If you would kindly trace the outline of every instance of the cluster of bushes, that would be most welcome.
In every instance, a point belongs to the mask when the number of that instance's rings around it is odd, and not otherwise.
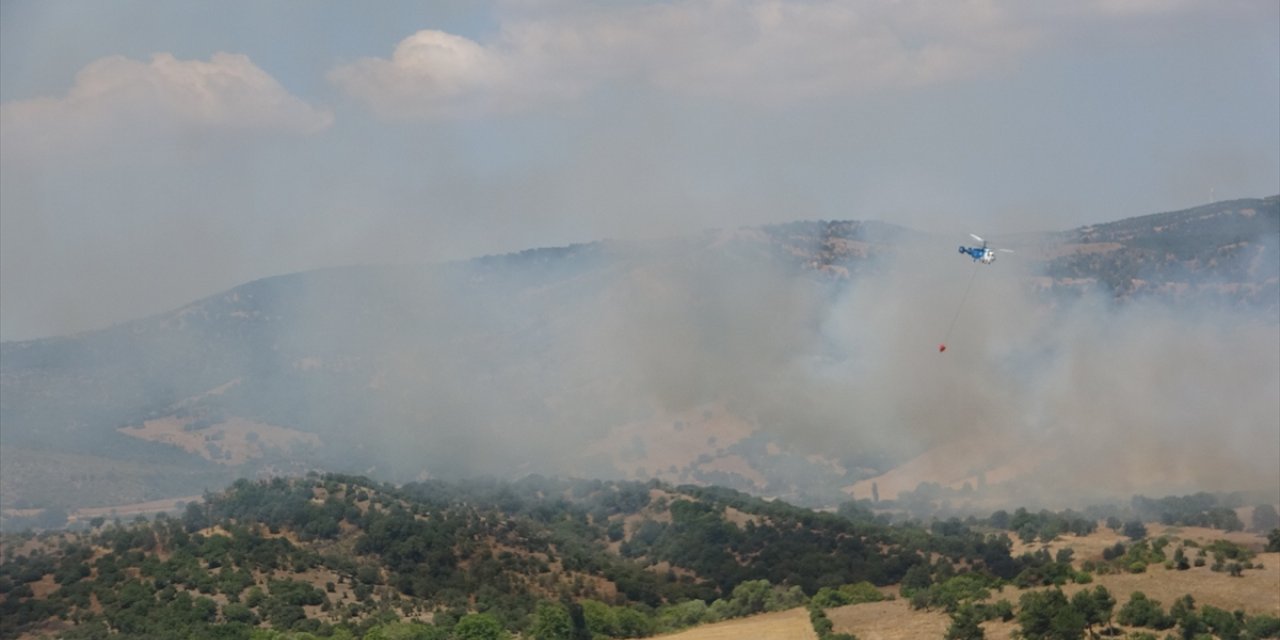
[[[1046,547],[1032,552],[1025,553],[1019,557],[1019,564],[1025,568],[1012,580],[1013,585],[1019,588],[1027,588],[1035,586],[1061,586],[1071,582],[1083,584],[1093,581],[1088,571],[1076,571],[1072,563],[1074,551],[1069,548],[1060,549],[1052,555]]]
[[[1170,539],[1164,536],[1151,540],[1139,540],[1129,545],[1120,542],[1102,551],[1102,563],[1088,561],[1083,565],[1086,570],[1104,574],[1111,573],[1144,573],[1149,566],[1165,563],[1167,558],[1166,550],[1170,544]]]
[[[1012,531],[1024,542],[1030,543],[1038,539],[1044,542],[1049,542],[1068,533],[1078,536],[1090,535],[1097,529],[1097,520],[1071,510],[1052,512],[1045,510],[1033,514],[1024,508],[1018,508],[1012,516],[1003,510],[996,511],[986,520],[992,528]]]
[[[1230,531],[1239,531],[1244,529],[1244,524],[1238,516],[1235,509],[1243,505],[1241,498],[1234,494],[1218,495],[1203,492],[1195,494],[1180,496],[1172,496],[1154,499],[1139,495],[1132,498],[1131,503],[1134,514],[1139,519],[1149,521],[1158,521],[1166,525],[1191,526],[1205,527]]]
[[[811,599],[811,603],[821,608],[827,608],[871,602],[876,602],[893,598],[886,595],[869,582],[864,581],[859,583],[843,585],[839,587],[822,587]]]
[[[1116,600],[1104,586],[1098,586],[1091,589],[1082,589],[1069,598],[1059,588],[1026,592],[1020,597],[1017,618],[1022,638],[1083,638],[1086,631],[1093,637],[1095,627],[1104,628],[1109,627]]]
[[[1164,631],[1177,627],[1177,637],[1191,638],[1200,637],[1207,634],[1226,639],[1280,638],[1280,618],[1267,615],[1248,616],[1242,611],[1229,612],[1207,604],[1198,610],[1192,595],[1185,595],[1174,602],[1167,613],[1160,602],[1149,598],[1141,591],[1132,592],[1129,600],[1115,615],[1116,622],[1121,625]]]
[[[1245,546],[1225,540],[1217,540],[1202,546],[1192,540],[1181,541],[1173,551],[1171,558],[1166,551],[1173,544],[1170,538],[1162,536],[1151,540],[1140,540],[1130,545],[1118,542],[1102,551],[1102,562],[1087,561],[1081,566],[1084,570],[1103,574],[1112,573],[1144,573],[1150,565],[1161,564],[1167,569],[1181,571],[1206,565],[1208,557],[1212,556],[1214,562],[1209,568],[1216,572],[1226,572],[1238,577],[1246,570],[1262,567],[1253,563],[1254,553]]]

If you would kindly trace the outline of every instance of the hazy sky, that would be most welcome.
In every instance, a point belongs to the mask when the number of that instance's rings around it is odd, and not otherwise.
[[[1280,191],[1280,5],[1273,1],[1096,0],[1069,3],[869,1],[837,2],[560,2],[84,1],[0,1],[0,339],[15,340],[90,329],[172,308],[249,280],[286,272],[353,263],[432,262],[533,247],[805,219],[878,219],[951,234],[1057,229]]]

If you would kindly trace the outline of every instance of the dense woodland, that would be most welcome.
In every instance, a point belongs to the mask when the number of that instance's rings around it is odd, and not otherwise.
[[[1089,582],[1093,573],[1142,571],[1154,563],[1178,570],[1207,564],[1234,575],[1254,569],[1252,550],[1224,541],[1205,546],[1148,537],[1141,519],[1156,511],[1171,521],[1204,522],[1227,530],[1241,523],[1213,519],[1221,499],[1206,495],[1156,500],[1141,498],[1105,517],[1073,512],[997,512],[987,519],[895,522],[854,501],[832,513],[818,512],[725,489],[635,482],[568,481],[535,476],[519,481],[424,482],[393,486],[354,476],[313,475],[306,478],[236,481],[228,490],[187,506],[183,514],[125,523],[95,519],[88,530],[5,535],[0,566],[0,638],[43,633],[65,638],[423,638],[468,640],[486,638],[635,638],[765,611],[807,606],[820,638],[837,638],[824,609],[880,599],[895,591],[914,607],[945,610],[954,620],[949,638],[981,638],[981,620],[1016,619],[1029,638],[1079,638],[1115,623],[1191,638],[1206,632],[1222,638],[1280,637],[1280,620],[1178,601],[1169,608],[1136,595],[1121,605],[1102,586],[1066,597],[1056,586]],[[1068,551],[1013,554],[1013,535],[1026,541],[1089,534],[1103,521],[1130,539],[1079,570]],[[1017,602],[991,596],[1005,586],[1051,588],[1024,592]],[[1255,526],[1271,523],[1273,509],[1255,509]],[[1271,545],[1280,551],[1279,529],[1271,533]]]

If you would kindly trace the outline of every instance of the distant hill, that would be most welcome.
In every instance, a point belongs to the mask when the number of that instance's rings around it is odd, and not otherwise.
[[[970,266],[952,241],[879,222],[820,221],[721,231],[651,242],[601,242],[433,265],[336,268],[258,280],[163,314],[77,335],[0,344],[0,506],[10,517],[24,509],[115,505],[194,495],[238,478],[331,469],[399,481],[492,474],[510,478],[536,473],[718,484],[813,504],[836,504],[854,482],[876,477],[920,452],[915,442],[859,439],[858,414],[823,404],[841,385],[828,371],[857,365],[859,355],[829,341],[838,315],[885,307],[883,299],[860,304],[863,287],[897,276],[905,253],[927,247],[928,261],[908,260],[913,269],[961,274],[944,298],[927,298],[906,286],[890,293],[924,298],[942,324],[950,316]],[[1092,294],[1122,305],[1134,299],[1236,310],[1275,323],[1280,312],[1280,197],[1230,202],[1009,240],[1018,253],[987,269],[1017,268],[1021,289],[1046,306]],[[835,380],[822,389],[786,378],[801,367],[806,381]],[[801,419],[792,406],[814,410]]]
[[[1279,305],[1277,281],[1280,277],[1278,196],[1258,200],[1241,200],[1216,203],[1182,211],[1142,216],[1046,236],[1045,274],[1059,287],[1067,282],[1100,286],[1117,297],[1160,296],[1193,304],[1225,303],[1263,309],[1274,315]]]

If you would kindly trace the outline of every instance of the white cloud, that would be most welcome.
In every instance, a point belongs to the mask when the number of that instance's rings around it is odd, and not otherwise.
[[[100,58],[80,70],[65,97],[48,97],[7,102],[0,106],[0,119],[6,143],[49,151],[120,139],[120,135],[145,136],[175,129],[185,131],[278,131],[305,134],[325,129],[334,122],[331,112],[311,106],[291,94],[245,55],[216,52],[209,61],[179,60],[169,53],[156,53],[148,63],[119,56]]]
[[[453,110],[473,96],[498,91],[503,83],[505,63],[500,56],[471,40],[436,30],[422,30],[400,42],[390,60],[368,58],[333,70],[329,78],[349,94],[367,102],[383,115],[406,115],[411,111],[428,111]]]
[[[719,98],[753,104],[783,104],[829,96],[918,87],[962,79],[1006,63],[1035,40],[1035,31],[1015,22],[991,0],[939,4],[918,2],[813,2],[686,0],[664,4],[608,8],[509,20],[491,42],[483,43],[434,30],[421,31],[400,42],[390,59],[367,58],[333,69],[329,79],[345,92],[369,105],[383,116],[412,118],[466,113],[511,111],[567,99],[608,83],[638,83],[676,94]]]

